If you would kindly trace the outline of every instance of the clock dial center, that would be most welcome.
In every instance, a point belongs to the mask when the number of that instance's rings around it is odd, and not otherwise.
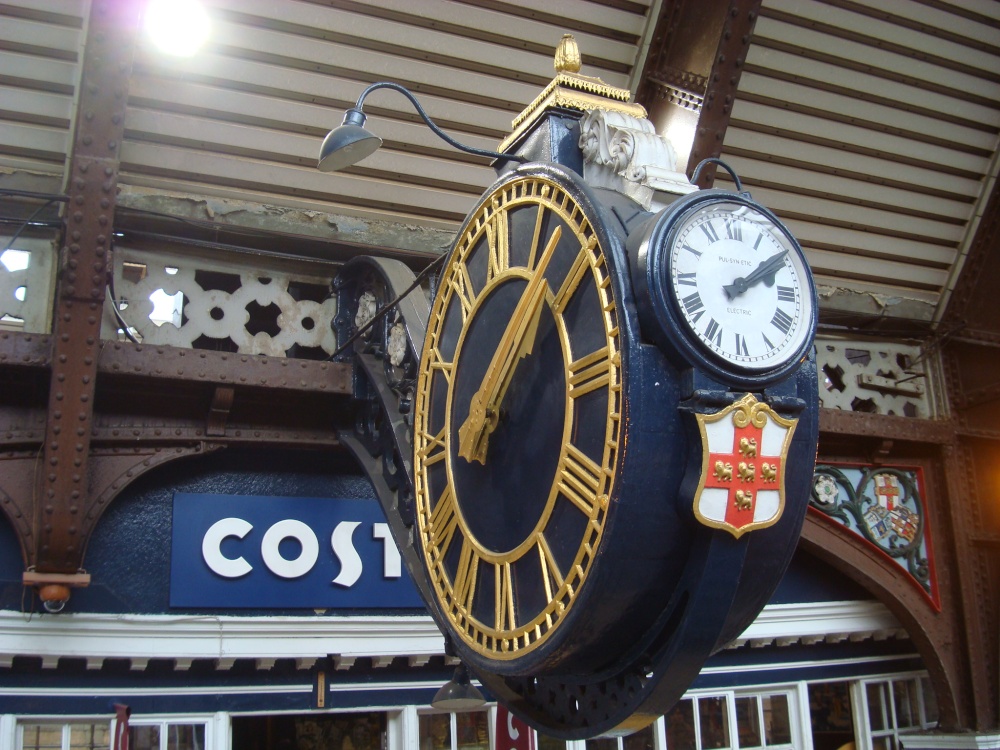
[[[548,304],[543,302],[535,316],[534,342],[530,352],[513,363],[504,394],[494,406],[496,425],[490,434],[483,461],[463,458],[459,440],[451,441],[449,462],[457,504],[472,536],[484,552],[499,555],[509,553],[533,535],[548,509],[550,481],[537,481],[556,475],[564,432],[566,406],[563,345],[556,320]],[[450,412],[450,429],[456,436],[469,417],[507,325],[530,282],[524,275],[514,274],[493,286],[473,311],[455,359]]]

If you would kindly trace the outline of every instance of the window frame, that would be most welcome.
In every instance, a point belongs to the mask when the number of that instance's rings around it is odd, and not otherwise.
[[[85,716],[75,717],[21,717],[16,720],[15,733],[15,749],[24,750],[24,732],[27,726],[40,726],[61,727],[61,739],[60,750],[69,750],[71,746],[71,727],[75,725],[90,725],[95,727],[103,724],[107,726],[108,736],[108,749],[112,748],[114,732],[113,720],[106,716],[92,717]]]
[[[70,726],[85,724],[96,726],[105,725],[108,731],[108,743],[105,750],[112,750],[114,741],[115,718],[106,715],[92,716],[45,716],[14,716],[14,749],[24,750],[24,729],[29,726],[42,725],[62,727],[62,736],[60,750],[70,750]],[[160,750],[167,750],[167,727],[181,725],[185,726],[200,725],[204,726],[204,744],[202,750],[215,750],[215,726],[219,719],[218,715],[204,714],[184,714],[156,715],[133,716],[129,720],[129,729],[139,726],[158,726],[160,730]]]
[[[928,720],[924,683],[929,681],[929,675],[925,671],[916,673],[900,673],[857,679],[853,695],[857,707],[856,734],[862,737],[861,750],[873,750],[875,741],[883,738],[890,737],[896,750],[901,747],[900,737],[928,730],[937,726],[938,720]],[[917,723],[906,727],[899,727],[896,703],[896,684],[904,682],[909,683],[915,692],[915,701],[918,713]],[[869,689],[872,685],[884,690],[882,708],[884,728],[876,730],[872,729],[869,698]]]
[[[448,711],[425,707],[419,707],[416,713],[416,724],[415,728],[416,746],[419,750],[420,742],[420,717],[449,715],[449,724],[450,750],[458,750],[458,733],[457,714],[464,714],[485,713],[487,721],[487,738],[488,748],[492,750],[495,743],[496,709],[496,704],[487,704],[482,707],[460,711]]]
[[[769,697],[783,695],[786,700],[790,733],[790,741],[786,743],[766,744],[749,747],[749,750],[792,750],[803,747],[803,734],[801,704],[801,695],[806,689],[806,683],[780,683],[743,687],[724,690],[703,689],[685,693],[681,700],[694,700],[692,710],[696,746],[697,750],[705,750],[702,743],[699,701],[708,698],[725,698],[727,703],[727,713],[729,736],[728,750],[748,750],[740,744],[736,706],[736,700],[743,698],[756,698],[757,714],[761,729],[765,726],[763,716],[763,699]],[[664,750],[675,750],[667,745],[667,730],[666,717],[661,717],[658,721],[662,723],[662,740]],[[762,732],[762,742],[767,742],[766,734]]]

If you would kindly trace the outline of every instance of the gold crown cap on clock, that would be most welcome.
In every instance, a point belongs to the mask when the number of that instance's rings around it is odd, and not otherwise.
[[[583,113],[596,109],[623,113],[643,120],[648,116],[645,107],[631,101],[630,90],[609,85],[599,78],[579,74],[582,64],[582,56],[575,38],[570,34],[564,34],[556,50],[554,60],[556,76],[536,98],[512,122],[512,133],[503,140],[498,148],[500,152],[506,151],[529,130],[549,111],[555,109],[571,110]]]

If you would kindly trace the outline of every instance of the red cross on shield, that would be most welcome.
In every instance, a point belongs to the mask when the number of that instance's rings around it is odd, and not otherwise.
[[[875,493],[879,503],[889,511],[893,511],[897,501],[901,495],[900,485],[896,476],[889,474],[877,474],[875,477]]]
[[[695,414],[702,440],[703,461],[700,479],[693,503],[695,516],[704,525],[729,531],[736,538],[749,531],[771,526],[781,518],[785,502],[785,472],[786,460],[797,420],[783,418],[766,404],[749,394],[714,414]]]

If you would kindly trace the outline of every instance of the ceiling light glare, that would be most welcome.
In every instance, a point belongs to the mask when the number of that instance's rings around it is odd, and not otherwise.
[[[196,0],[150,0],[145,17],[145,28],[154,44],[165,53],[178,56],[190,56],[196,53],[208,39],[210,28],[210,19],[203,6]]]

